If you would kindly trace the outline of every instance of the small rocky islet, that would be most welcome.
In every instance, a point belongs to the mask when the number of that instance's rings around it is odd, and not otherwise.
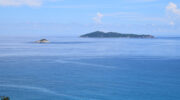
[[[79,37],[86,38],[156,38],[154,36],[150,35],[146,35],[142,34],[144,35],[132,34],[128,34],[113,32],[107,32],[97,31],[95,32],[94,32],[82,35]]]
[[[50,42],[46,39],[42,39],[40,40],[34,42],[36,43],[48,43]]]

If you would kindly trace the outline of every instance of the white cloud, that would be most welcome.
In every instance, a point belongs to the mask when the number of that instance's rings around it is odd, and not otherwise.
[[[34,7],[35,6],[36,7],[40,6],[45,2],[53,2],[64,1],[62,0],[0,0],[0,6],[25,6],[23,5],[28,6]]]
[[[102,22],[102,18],[105,16],[103,14],[98,12],[97,14],[93,19],[96,23],[101,24]]]
[[[171,2],[167,5],[166,10],[169,12],[180,16],[180,10],[176,4],[172,2]]]
[[[0,0],[0,6],[20,6],[24,5],[29,6],[41,6],[42,4],[42,0]]]
[[[169,21],[169,25],[174,26],[178,21],[179,23],[180,15],[180,10],[176,4],[172,2],[171,2],[166,6],[166,10],[168,17],[167,21],[168,20]],[[176,22],[176,23],[175,24],[175,22]]]
[[[169,24],[172,26],[176,25],[175,24],[172,20]]]

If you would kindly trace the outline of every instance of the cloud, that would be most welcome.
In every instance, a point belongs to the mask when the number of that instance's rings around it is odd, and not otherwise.
[[[105,16],[103,14],[98,12],[97,14],[93,19],[97,24],[101,24],[102,22],[102,18]]]
[[[180,18],[180,10],[178,7],[175,3],[171,2],[166,6],[166,12],[167,12],[168,19],[167,20],[169,21],[169,25],[173,26],[176,25],[176,23],[178,23]],[[175,23],[175,22],[177,22]]]
[[[169,25],[174,26],[175,25],[174,21],[170,21]]]
[[[42,4],[42,0],[0,0],[0,6],[20,6],[24,5],[29,6],[41,6]]]
[[[0,6],[17,6],[15,7],[20,6],[24,6],[37,7],[41,6],[44,2],[53,2],[64,1],[62,0],[0,0]]]
[[[176,4],[172,2],[171,2],[166,6],[166,10],[169,12],[180,16],[180,10]]]

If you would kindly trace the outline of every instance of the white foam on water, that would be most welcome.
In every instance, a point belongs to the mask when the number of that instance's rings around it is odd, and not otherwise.
[[[113,69],[118,67],[113,66],[109,66],[96,64],[88,63],[81,62],[71,61],[60,60],[56,60],[56,62],[63,63],[68,63],[69,65],[69,63],[73,64],[77,64],[82,65],[94,67],[107,68]]]
[[[58,96],[62,96],[67,98],[76,99],[82,99],[82,98],[70,95],[63,94],[59,93],[56,92],[45,88],[37,87],[30,86],[20,85],[6,84],[0,84],[0,87],[5,87],[14,88],[25,89],[32,90],[36,91],[50,94]]]

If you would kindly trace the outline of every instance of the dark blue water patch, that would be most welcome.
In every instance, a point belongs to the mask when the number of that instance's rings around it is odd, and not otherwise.
[[[91,99],[102,100],[176,100],[180,99],[180,73],[180,59],[147,59],[143,60],[143,58],[139,59],[133,59],[117,57],[106,57],[85,59],[81,59],[69,60],[62,57],[2,57],[0,60],[0,95],[6,95],[12,97],[13,100],[40,100],[45,99],[49,100],[51,98],[54,100],[87,100]],[[98,67],[99,66],[112,66],[116,68],[114,68]],[[60,95],[62,94],[67,96]]]

